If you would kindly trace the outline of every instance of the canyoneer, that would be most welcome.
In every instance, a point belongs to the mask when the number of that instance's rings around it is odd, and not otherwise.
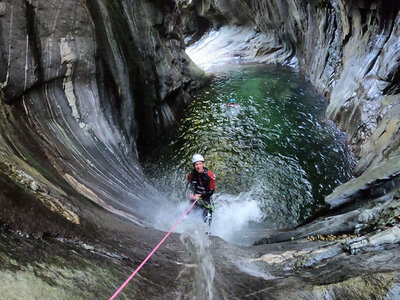
[[[227,108],[238,108],[239,106],[235,101],[235,99],[231,98],[228,103],[227,106]]]
[[[204,157],[200,154],[194,154],[192,157],[192,162],[194,169],[189,173],[188,177],[189,199],[193,201],[199,199],[196,204],[200,208],[204,211],[202,214],[204,222],[211,225],[212,217],[212,213],[214,208],[211,201],[211,196],[213,195],[215,188],[216,177],[214,173],[209,170],[205,167],[205,161]]]

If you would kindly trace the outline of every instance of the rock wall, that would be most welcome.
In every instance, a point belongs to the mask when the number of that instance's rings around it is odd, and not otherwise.
[[[246,51],[242,51],[246,61],[259,61],[296,66],[307,76],[320,93],[327,97],[329,103],[326,114],[328,118],[334,121],[346,132],[348,140],[358,158],[358,162],[354,172],[357,177],[367,171],[367,175],[349,182],[329,196],[327,203],[332,207],[348,204],[367,195],[366,200],[395,190],[398,185],[398,170],[392,167],[394,161],[399,160],[400,148],[399,92],[400,50],[400,4],[392,1],[349,1],[345,0],[313,1],[288,0],[282,1],[227,1],[223,0],[205,1],[181,1],[182,8],[193,7],[189,14],[184,14],[184,19],[193,19],[193,14],[199,14],[202,18],[207,17],[212,28],[218,29],[223,21],[224,29],[234,26],[249,28],[254,31],[254,36],[268,36],[268,41],[264,38],[264,43],[258,43],[254,46],[251,41],[239,44]],[[240,49],[226,51],[239,55]],[[222,40],[228,45],[232,44],[230,39]],[[258,48],[257,52],[248,49]]]
[[[192,7],[191,14],[186,15],[186,19],[193,19],[193,13],[203,17],[207,17],[214,28],[221,26],[221,20],[227,25],[235,25],[253,27],[256,31],[260,31],[275,41],[268,51],[256,53],[261,56],[275,52],[275,63],[281,63],[282,56],[289,65],[292,58],[296,56],[298,66],[320,92],[328,98],[329,102],[327,117],[335,121],[347,133],[348,139],[360,160],[355,171],[357,175],[386,158],[398,154],[399,138],[398,106],[400,49],[399,44],[400,17],[399,12],[400,4],[392,1],[349,1],[345,0],[313,1],[288,0],[282,1],[227,1],[223,0],[205,1],[183,1],[182,7]]]
[[[159,205],[157,193],[145,180],[138,161],[137,143],[144,145],[172,123],[187,95],[204,76],[184,54],[184,32],[192,37],[191,43],[209,28],[227,25],[247,27],[270,38],[262,51],[251,52],[256,56],[269,57],[268,61],[297,65],[330,101],[327,114],[345,130],[360,159],[356,172],[363,175],[337,189],[326,199],[331,207],[330,215],[291,231],[273,232],[256,247],[235,247],[215,238],[209,253],[215,260],[214,298],[260,298],[297,299],[305,296],[310,299],[345,298],[395,298],[399,293],[399,192],[394,192],[399,186],[399,4],[394,1],[332,0],[328,1],[272,0],[267,1],[221,0],[160,0],[110,1],[106,0],[22,1],[5,0],[0,2],[0,187],[1,277],[8,289],[1,291],[12,298],[16,294],[43,298],[50,294],[56,297],[96,298],[112,293],[164,234],[106,214],[105,209],[142,225],[141,210]],[[202,266],[194,259],[196,244],[188,242],[193,248],[185,249],[177,236],[172,235],[168,242],[143,270],[136,284],[126,288],[139,298],[159,297],[193,298],[193,284]],[[345,232],[368,235],[348,238],[341,243],[333,240],[305,241],[306,237],[337,235]],[[28,282],[24,291],[21,282]]]
[[[359,160],[355,173],[359,175],[368,170],[373,175],[367,183],[348,184],[351,195],[345,199],[358,198],[353,186],[371,186],[375,180],[392,180],[398,173],[386,174],[384,179],[379,177],[387,159],[396,160],[399,154],[399,50],[400,4],[388,1],[348,1],[340,0],[303,2],[299,0],[273,1],[229,1],[221,0],[205,1],[110,1],[79,0],[45,4],[40,1],[27,1],[16,3],[10,0],[1,2],[0,12],[1,30],[0,34],[1,62],[0,74],[2,107],[1,134],[1,152],[4,174],[14,182],[35,193],[57,195],[69,187],[103,207],[133,219],[143,202],[150,204],[157,192],[145,183],[138,161],[137,147],[146,147],[152,140],[175,121],[175,116],[187,99],[188,93],[202,81],[203,74],[184,53],[184,32],[194,39],[198,38],[210,27],[218,28],[223,25],[239,26],[253,29],[258,39],[269,37],[261,51],[249,51],[253,56],[268,57],[265,61],[298,66],[329,101],[327,116],[338,123],[346,132]],[[331,196],[328,202],[335,207],[334,200],[344,197]],[[55,206],[65,207],[67,200]],[[67,214],[76,213],[72,207]]]
[[[137,221],[138,210],[154,202],[145,200],[155,197],[156,191],[147,184],[138,161],[138,145],[146,147],[152,140],[175,121],[175,116],[187,99],[189,91],[200,83],[204,73],[189,60],[184,51],[183,36],[179,29],[179,11],[174,1],[113,1],[77,0],[48,2],[38,1],[16,1],[8,0],[0,2],[0,114],[0,158],[2,174],[16,184],[35,195],[50,208],[61,212],[77,222],[84,209],[76,207],[80,195],[111,211]]]

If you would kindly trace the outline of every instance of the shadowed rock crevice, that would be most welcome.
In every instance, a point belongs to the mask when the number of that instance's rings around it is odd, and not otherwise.
[[[44,78],[43,74],[43,70],[41,64],[42,58],[41,47],[40,42],[41,44],[40,38],[36,35],[37,27],[36,23],[37,19],[35,13],[35,9],[33,5],[27,1],[25,1],[26,5],[26,18],[27,22],[26,27],[28,36],[29,46],[32,50],[33,59],[32,63],[36,65],[35,70],[35,75],[37,78],[38,83],[42,83]]]

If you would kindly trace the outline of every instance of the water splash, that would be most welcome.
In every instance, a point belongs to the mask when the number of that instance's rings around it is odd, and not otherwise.
[[[214,202],[215,202],[215,211],[213,215],[213,221],[211,228],[212,235],[218,236],[229,242],[236,243],[242,239],[241,237],[246,230],[252,223],[261,221],[264,216],[260,206],[260,203],[255,200],[251,199],[251,192],[247,193],[242,193],[236,196],[227,194],[222,194],[216,195]]]
[[[203,153],[206,158],[206,164],[217,176],[215,208],[211,230],[213,234],[238,244],[249,244],[269,228],[296,226],[324,203],[324,196],[330,193],[334,187],[350,179],[354,160],[348,148],[344,135],[332,124],[324,119],[323,114],[327,104],[304,79],[299,73],[292,70],[269,66],[231,66],[225,65],[223,71],[216,76],[206,90],[202,91],[195,95],[180,123],[176,131],[172,131],[161,138],[148,158],[143,157],[143,166],[147,175],[166,200],[155,223],[157,228],[165,230],[170,224],[170,219],[176,220],[184,209],[189,203],[185,200],[186,178],[191,168],[189,159],[193,153]],[[227,108],[227,103],[232,97],[240,107],[233,115]]]
[[[185,245],[190,257],[190,262],[197,267],[191,269],[193,281],[191,289],[189,293],[191,299],[198,299],[213,300],[213,284],[215,273],[215,269],[211,249],[211,242],[203,230],[200,229],[203,227],[197,228],[195,223],[186,223],[192,225],[192,230],[188,230],[181,235],[181,241]]]

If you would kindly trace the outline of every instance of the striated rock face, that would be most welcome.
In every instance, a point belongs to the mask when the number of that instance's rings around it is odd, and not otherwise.
[[[276,232],[266,232],[266,237],[255,244],[264,255],[257,259],[269,265],[266,269],[271,270],[271,265],[276,265],[278,269],[298,269],[299,275],[290,287],[286,286],[278,293],[269,296],[266,288],[256,296],[292,299],[303,297],[311,299],[368,298],[394,299],[399,297],[397,287],[399,271],[397,264],[391,271],[372,264],[379,255],[387,256],[386,261],[396,261],[398,256],[398,234],[399,222],[398,213],[400,177],[399,154],[400,129],[399,114],[400,26],[400,3],[387,1],[299,1],[295,0],[279,1],[180,1],[195,8],[192,12],[208,18],[214,33],[193,46],[194,52],[206,44],[219,45],[218,53],[224,53],[223,59],[237,61],[239,56],[242,62],[262,61],[297,66],[328,100],[327,117],[337,123],[345,132],[359,160],[354,173],[358,177],[339,187],[326,198],[327,208],[319,214],[320,218],[298,228]],[[303,285],[301,297],[295,285],[306,274],[315,280],[314,263],[320,260],[326,261],[315,268],[321,270],[331,263],[336,265],[326,268],[330,273],[327,278],[323,273],[317,274],[323,288],[312,288],[312,292]],[[369,270],[363,269],[341,270],[344,277],[334,275],[346,252],[355,256],[349,260],[361,267],[362,253],[367,255]],[[305,238],[325,240],[333,238],[332,247],[327,248],[318,246],[312,258],[305,242]],[[224,38],[227,32],[245,32],[244,27],[247,31],[246,38],[237,43],[235,38]],[[253,44],[253,39],[247,37],[264,35],[268,38],[262,38],[263,44]],[[361,236],[347,238],[342,243],[339,238],[344,234],[353,234]],[[368,288],[369,280],[381,282],[373,289]],[[297,240],[304,244],[297,250],[291,240]],[[270,255],[274,246],[281,249]],[[272,248],[260,248],[269,243]],[[370,276],[369,272],[375,273],[378,277]],[[194,19],[189,13],[187,19]],[[393,271],[392,276],[385,277]]]
[[[355,172],[359,175],[367,168],[376,164],[389,156],[398,155],[399,137],[398,133],[399,127],[397,112],[399,99],[398,95],[400,82],[398,77],[400,57],[399,36],[400,24],[399,3],[387,1],[348,1],[344,0],[326,1],[303,1],[297,0],[275,1],[232,1],[216,0],[214,1],[182,1],[184,7],[191,6],[195,8],[191,11],[202,17],[207,16],[215,29],[220,27],[222,19],[226,24],[253,28],[257,32],[261,32],[269,38],[269,49],[255,53],[254,57],[269,55],[268,62],[292,65],[295,56],[299,68],[306,74],[317,89],[328,98],[330,104],[327,110],[327,117],[335,121],[347,134],[348,138],[360,160]],[[188,20],[194,16],[188,15]]]
[[[24,187],[43,198],[50,208],[71,206],[66,219],[74,219],[77,223],[79,218],[70,198],[77,198],[69,192],[70,186],[78,193],[109,210],[134,220],[138,209],[146,206],[146,198],[152,198],[156,193],[145,181],[138,162],[137,145],[145,146],[175,121],[175,116],[185,102],[189,91],[197,85],[203,75],[184,53],[183,38],[178,28],[179,12],[174,1],[118,1],[66,1],[47,3],[40,1],[9,1],[1,2],[0,61],[1,112],[0,133],[0,162],[4,165],[2,173],[11,178],[14,183],[24,182]]]
[[[192,281],[211,271],[215,284],[214,288],[208,276],[201,286],[207,288],[209,298],[235,298],[322,299],[362,297],[394,299],[399,295],[399,186],[400,124],[399,119],[400,5],[397,1],[303,0],[198,0],[110,1],[106,0],[22,1],[5,0],[0,2],[0,235],[7,240],[1,243],[0,263],[3,272],[0,277],[9,286],[15,283],[13,276],[29,283],[24,295],[30,296],[30,285],[37,283],[44,289],[51,289],[51,295],[68,298],[78,288],[84,292],[73,294],[76,298],[98,298],[114,289],[161,238],[163,234],[120,220],[117,215],[141,225],[147,223],[146,214],[163,204],[163,199],[145,179],[138,161],[140,152],[147,151],[152,140],[174,123],[191,90],[203,82],[204,74],[185,54],[185,45],[191,45],[210,29],[230,28],[227,32],[237,32],[235,39],[225,36],[226,45],[237,50],[221,52],[242,56],[244,60],[297,66],[329,101],[327,116],[344,129],[359,159],[355,172],[358,177],[335,190],[326,200],[330,207],[325,216],[297,229],[271,233],[253,247],[238,249],[214,238],[215,267],[204,266],[196,244],[191,240],[185,245],[175,236],[135,286],[128,288],[137,297],[170,298],[171,292],[176,298],[189,299],[200,296]],[[306,242],[305,238],[345,233],[364,235],[327,243]],[[106,281],[90,281],[85,275],[105,276]],[[41,247],[44,255],[29,256],[32,249]],[[82,289],[80,278],[85,278],[88,288]],[[64,258],[73,257],[72,267]],[[35,291],[34,297],[43,297],[43,293]],[[89,240],[86,245],[73,239]],[[364,291],[375,283],[375,290]],[[209,244],[203,252],[211,252]],[[175,279],[167,274],[178,274]]]
[[[297,66],[310,80],[319,91],[328,98],[327,117],[335,121],[345,132],[359,160],[354,172],[359,177],[340,187],[327,197],[327,204],[332,208],[337,208],[343,205],[363,206],[359,202],[370,200],[394,191],[399,185],[399,168],[398,164],[400,151],[399,93],[400,47],[400,3],[385,1],[299,1],[295,0],[279,1],[182,1],[184,6],[191,5],[200,16],[209,16],[209,21],[220,34],[213,34],[212,43],[223,45],[217,50],[226,54],[233,53],[232,61],[239,57],[243,62],[260,61]],[[269,40],[262,38],[263,43],[253,44],[252,34],[246,34],[247,39],[240,43],[224,38],[225,31],[235,32],[228,28],[235,26],[244,27],[255,36],[267,36]],[[224,26],[219,28],[221,22],[216,20],[225,20]],[[194,18],[190,14],[186,18]]]
[[[203,75],[184,53],[183,31],[195,41],[209,28],[228,25],[238,30],[227,31],[226,44],[237,49],[236,56],[253,57],[255,61],[293,65],[298,66],[330,101],[327,116],[337,122],[346,132],[359,158],[356,173],[361,175],[368,167],[370,176],[368,185],[373,187],[376,180],[395,179],[398,175],[394,168],[392,173],[374,172],[375,168],[384,168],[385,159],[397,160],[399,152],[398,92],[399,42],[399,3],[373,1],[313,1],[305,3],[299,0],[283,1],[157,1],[113,2],[92,0],[55,3],[46,5],[39,1],[15,3],[11,1],[2,3],[1,17],[1,60],[0,77],[3,102],[11,105],[2,104],[1,138],[3,173],[17,183],[24,182],[24,188],[47,197],[65,193],[65,187],[60,189],[60,182],[107,209],[133,219],[139,207],[151,208],[152,199],[157,193],[145,183],[138,163],[137,145],[145,149],[149,142],[174,122],[176,114],[185,102],[188,94],[201,80]],[[355,199],[361,186],[366,187],[358,180],[347,197]],[[77,223],[79,218],[71,207],[67,215]],[[64,207],[72,200],[65,200],[50,207]],[[329,204],[334,207],[339,205],[329,200]],[[235,34],[235,39],[229,39],[229,34]],[[46,170],[38,170],[39,165]]]
[[[179,14],[174,1],[7,1],[0,1],[0,233],[1,239],[0,260],[0,276],[5,284],[0,293],[7,298],[25,298],[96,299],[112,295],[116,288],[147,254],[162,237],[164,233],[147,228],[135,226],[132,222],[142,225],[148,221],[143,215],[158,208],[163,200],[155,189],[147,183],[138,161],[138,144],[144,146],[173,123],[190,90],[202,81],[203,72],[191,62],[184,52],[183,37],[178,28]],[[142,274],[143,282],[127,288],[135,298],[158,297],[167,294],[188,280],[173,282],[166,279],[168,273],[179,274],[185,261],[181,252],[183,247],[177,236],[171,239],[172,244],[164,251],[159,252],[163,259]],[[153,286],[153,293],[145,288],[149,280],[160,283]],[[157,266],[171,264],[171,257],[176,257],[171,265],[160,272]],[[122,240],[124,250],[119,246]]]

